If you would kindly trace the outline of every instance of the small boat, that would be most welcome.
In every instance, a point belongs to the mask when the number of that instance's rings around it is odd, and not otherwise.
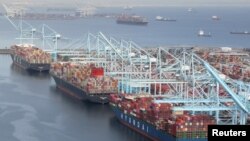
[[[232,34],[243,34],[250,35],[250,32],[248,31],[244,31],[242,32],[229,32]]]
[[[176,19],[166,18],[160,16],[156,16],[155,20],[158,21],[176,21]]]
[[[125,6],[122,8],[125,10],[132,10],[134,8],[131,6],[127,6],[129,5]]]
[[[199,29],[198,36],[205,37],[211,37],[211,34],[209,33],[207,34],[203,31],[205,30],[200,30]]]
[[[192,8],[188,8],[188,12],[192,12],[194,10]]]
[[[212,16],[212,20],[219,20],[221,19],[217,16]]]

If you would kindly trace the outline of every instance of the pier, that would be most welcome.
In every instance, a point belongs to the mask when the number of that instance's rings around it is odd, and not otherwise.
[[[0,54],[10,54],[10,49],[6,48],[8,49],[4,48],[6,49],[0,49]]]

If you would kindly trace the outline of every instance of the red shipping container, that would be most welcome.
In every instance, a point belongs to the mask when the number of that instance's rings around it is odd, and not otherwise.
[[[93,67],[91,70],[91,76],[93,77],[104,76],[104,69],[103,68],[99,68]]]

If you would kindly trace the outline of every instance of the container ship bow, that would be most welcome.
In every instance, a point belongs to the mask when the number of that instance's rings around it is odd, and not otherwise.
[[[151,139],[155,141],[207,141],[207,125],[211,124],[215,124],[215,120],[212,116],[202,114],[196,115],[192,115],[187,112],[183,111],[173,111],[174,104],[165,103],[157,104],[159,103],[154,103],[153,98],[149,95],[136,96],[127,94],[119,95],[115,95],[110,95],[110,105],[116,116],[120,122],[132,129]]]
[[[118,81],[111,77],[105,76],[104,77],[104,72],[103,68],[98,68],[96,67],[92,64],[88,64],[82,65],[84,64],[70,63],[64,63],[60,62],[62,63],[53,63],[51,67],[50,73],[51,75],[54,79],[58,88],[65,93],[77,99],[82,100],[87,100],[94,103],[99,103],[104,104],[109,102],[109,95],[112,93],[117,93],[118,87],[117,89]]]
[[[45,52],[42,50],[30,44],[25,44],[21,45],[15,45],[11,46],[11,52],[10,54],[14,64],[26,70],[42,72],[43,71],[49,71],[50,67],[51,59],[50,54]]]

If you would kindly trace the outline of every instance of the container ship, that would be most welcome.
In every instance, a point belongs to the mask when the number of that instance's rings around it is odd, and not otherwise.
[[[61,63],[53,63],[51,66],[50,74],[54,79],[58,88],[65,93],[77,99],[82,100],[87,100],[91,102],[104,104],[109,102],[108,96],[112,93],[117,93],[118,89],[118,82],[117,80],[113,78],[108,76],[104,76],[104,69],[102,68],[95,67],[94,64],[84,64],[86,65],[81,64],[65,62],[66,63],[59,62]]]
[[[232,31],[232,32],[229,33],[232,34],[243,34],[250,35],[250,32],[249,31],[237,32]]]
[[[15,64],[26,70],[42,72],[43,71],[49,71],[51,62],[51,58],[50,54],[38,48],[33,45],[29,44],[23,44],[21,45],[15,45],[11,46],[10,50],[10,54],[14,64]]]
[[[122,16],[118,16],[117,21],[116,19],[117,24],[122,24],[137,25],[147,25],[148,23],[148,22],[145,17],[143,17],[135,15],[120,15]]]
[[[207,141],[207,126],[215,124],[215,120],[214,117],[204,114],[192,115],[187,112],[183,111],[173,111],[173,107],[178,105],[166,103],[155,103],[151,95],[141,95],[137,96],[129,94],[121,94],[119,95],[115,94],[110,96],[110,105],[116,116],[120,122],[132,129],[151,139],[155,141]]]

